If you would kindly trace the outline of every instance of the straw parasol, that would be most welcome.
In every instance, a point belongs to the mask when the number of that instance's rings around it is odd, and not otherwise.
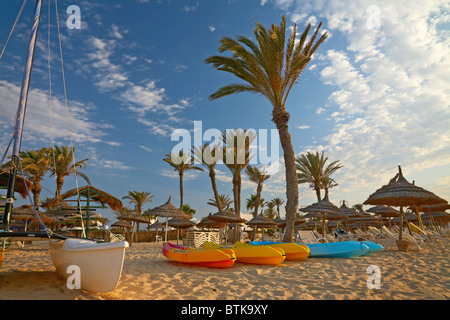
[[[168,201],[164,204],[158,207],[156,207],[148,211],[147,210],[147,214],[154,216],[166,217],[165,241],[166,243],[167,241],[167,236],[168,218],[181,218],[188,219],[191,217],[185,213],[181,210],[172,205],[170,201],[172,197],[169,197]]]
[[[211,215],[208,216],[210,220],[212,220],[218,222],[222,222],[226,224],[231,223],[243,223],[247,221],[230,211],[226,210],[227,211],[220,211]],[[226,240],[228,235],[226,234]],[[227,233],[227,229],[226,232]]]
[[[149,224],[149,220],[143,216],[143,215],[136,211],[132,211],[124,215],[118,216],[117,219],[122,220],[130,221],[134,223],[136,222],[139,223],[144,223]],[[134,233],[134,224],[132,227],[132,232],[130,242],[130,247],[132,244]]]
[[[388,219],[389,227],[391,227],[391,218],[399,217],[401,213],[397,210],[389,206],[375,206],[370,208],[366,211],[374,213],[382,218],[386,218]]]
[[[328,198],[328,194],[326,194],[324,198],[320,201],[313,204],[304,208],[298,209],[303,212],[316,213],[320,213],[322,216],[323,229],[322,230],[323,236],[325,236],[325,220],[343,219],[344,218],[340,212],[339,208],[330,202]]]
[[[225,227],[226,224],[222,222],[214,221],[210,219],[209,218],[210,214],[209,216],[202,218],[203,219],[199,222],[198,222],[196,226],[200,228],[215,229],[219,229]]]
[[[403,176],[402,171],[400,166],[397,167],[399,171],[397,181],[393,178],[388,185],[382,187],[369,196],[369,198],[363,203],[370,205],[377,205],[400,206],[400,217],[399,240],[402,240],[403,222],[404,215],[403,210],[403,206],[416,206],[431,205],[447,203],[447,201],[439,197],[433,193],[408,182]]]
[[[168,225],[172,227],[177,229],[177,243],[178,245],[179,235],[179,229],[186,229],[191,227],[195,225],[195,223],[189,220],[182,218],[173,218],[168,221]]]
[[[19,193],[23,198],[26,198],[27,194],[27,189],[30,190],[34,187],[33,186],[32,182],[26,179],[20,175],[16,174],[15,178],[14,191]],[[8,185],[10,173],[6,170],[0,169],[0,186],[3,187],[7,187]]]
[[[111,227],[127,228],[131,228],[133,227],[132,224],[125,220],[120,220],[116,222],[112,224],[111,223]]]
[[[260,227],[261,227],[263,232],[262,233],[262,240],[264,240],[264,228],[267,227],[271,227],[278,226],[278,223],[261,214],[256,216],[247,222],[245,223],[248,225],[253,227],[252,240],[254,240],[255,236],[255,232],[259,226]]]
[[[152,229],[156,229],[156,233],[155,237],[159,236],[158,235],[158,229],[164,229],[164,225],[157,219],[154,223],[148,226],[148,230]]]

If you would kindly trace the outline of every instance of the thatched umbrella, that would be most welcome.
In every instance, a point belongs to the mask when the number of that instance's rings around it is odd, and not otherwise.
[[[198,222],[196,226],[200,228],[215,229],[219,229],[225,227],[226,225],[225,223],[216,221],[209,219],[209,216],[203,218],[202,219],[200,222]]]
[[[243,223],[247,221],[230,211],[226,210],[227,211],[220,211],[211,215],[208,216],[210,220],[212,220],[218,222],[222,222],[226,224],[231,223]],[[227,233],[226,235],[226,240],[227,238]],[[228,232],[226,229],[226,233]]]
[[[189,220],[182,218],[173,218],[168,221],[168,225],[172,227],[177,229],[177,243],[178,245],[179,235],[179,229],[186,229],[191,227],[195,225],[195,223]]]
[[[181,218],[188,219],[191,217],[190,216],[186,214],[186,213],[172,205],[170,201],[172,197],[169,197],[168,201],[164,204],[158,207],[156,207],[146,212],[148,214],[154,216],[166,217],[165,241],[166,243],[167,241],[167,236],[168,218]]]
[[[328,198],[328,193],[322,200],[304,208],[298,209],[303,212],[316,213],[320,213],[322,216],[322,233],[325,238],[325,223],[326,219],[331,220],[337,219],[341,219],[345,218],[340,212],[339,208],[330,202]]]
[[[250,226],[253,226],[252,240],[256,239],[255,238],[255,234],[258,227],[262,227],[262,240],[264,240],[264,228],[267,227],[271,227],[278,226],[278,223],[261,214],[260,214],[245,223]]]
[[[143,215],[136,211],[132,211],[124,215],[118,216],[117,219],[121,220],[125,220],[133,222],[132,232],[130,241],[130,245],[131,247],[132,243],[134,235],[134,223],[145,223],[149,224],[149,220],[143,216]]]
[[[120,220],[116,222],[112,224],[111,223],[111,227],[126,228],[132,228],[133,226],[132,224],[125,220]]]
[[[403,209],[404,206],[418,206],[440,204],[448,202],[433,193],[408,182],[403,176],[402,171],[400,166],[398,166],[399,171],[397,181],[395,179],[391,179],[390,183],[374,192],[364,203],[370,205],[377,205],[400,206],[400,217],[399,240],[402,241],[403,221],[404,216]]]
[[[23,198],[27,198],[27,189],[30,190],[34,187],[33,186],[32,182],[26,179],[20,175],[16,174],[14,187],[14,191],[19,193]],[[3,187],[7,187],[8,185],[9,178],[10,174],[9,171],[4,170],[0,168],[0,186]]]
[[[154,223],[148,226],[148,230],[152,229],[156,229],[156,233],[155,237],[159,236],[158,235],[158,229],[164,229],[164,225],[157,219]]]
[[[367,211],[375,214],[381,217],[382,218],[387,218],[388,220],[389,227],[391,227],[391,218],[399,217],[401,213],[397,210],[389,206],[375,206],[373,207],[368,209]]]

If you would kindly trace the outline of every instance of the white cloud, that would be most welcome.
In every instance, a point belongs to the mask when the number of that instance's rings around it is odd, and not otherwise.
[[[297,128],[301,130],[308,129],[311,127],[308,125],[303,124],[303,125],[298,126]]]
[[[210,24],[209,29],[212,33],[213,32],[217,29],[213,26],[211,25]]]
[[[450,114],[448,88],[450,83],[448,77],[450,49],[446,43],[446,31],[436,28],[437,24],[448,19],[448,1],[415,1],[375,2],[379,7],[380,28],[370,28],[369,20],[375,17],[367,9],[374,1],[347,2],[343,1],[315,1],[303,2],[296,7],[293,1],[279,0],[275,4],[288,11],[292,22],[298,22],[312,16],[324,22],[324,26],[347,41],[346,43],[327,42],[327,46],[321,46],[317,57],[319,62],[312,72],[318,72],[322,81],[333,89],[326,106],[318,108],[316,113],[320,115],[326,109],[331,110],[334,127],[323,139],[323,149],[331,160],[340,160],[344,165],[338,175],[339,186],[334,191],[354,193],[364,184],[378,188],[395,174],[399,164],[410,173],[450,163],[450,128],[446,124],[450,123]]]
[[[27,106],[23,138],[24,143],[34,143],[51,145],[52,137],[52,133],[55,144],[67,143],[71,135],[74,142],[81,143],[89,142],[94,143],[99,143],[106,135],[105,130],[112,127],[105,123],[97,123],[91,120],[91,115],[95,111],[96,107],[90,104],[86,104],[76,101],[68,100],[69,116],[69,120],[67,117],[67,109],[63,98],[53,95],[51,103],[51,107],[52,111],[50,116],[49,99],[47,92],[37,89],[30,89]],[[2,119],[0,123],[5,129],[12,129],[20,93],[20,87],[6,81],[0,81],[0,97],[2,97]],[[70,121],[70,132],[69,129],[68,121]]]

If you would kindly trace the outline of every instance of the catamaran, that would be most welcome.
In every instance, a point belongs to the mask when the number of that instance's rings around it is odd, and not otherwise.
[[[50,244],[50,254],[57,273],[66,278],[72,275],[74,267],[79,270],[80,289],[93,292],[107,292],[112,290],[116,287],[122,272],[125,250],[129,246],[126,241],[102,243],[86,238],[76,238],[58,234],[45,227],[35,209],[36,216],[44,227],[44,231],[10,231],[10,216],[12,211],[17,170],[21,169],[20,156],[20,149],[31,74],[35,48],[41,14],[42,0],[36,0],[35,12],[20,93],[19,102],[14,130],[12,155],[8,181],[5,208],[2,221],[3,229],[0,235],[2,261],[5,250],[6,241],[12,240],[17,241],[48,240]]]

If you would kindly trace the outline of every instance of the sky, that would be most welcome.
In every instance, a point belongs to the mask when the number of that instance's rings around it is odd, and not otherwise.
[[[74,145],[76,160],[89,159],[84,170],[93,185],[121,199],[130,191],[147,191],[154,195],[153,202],[145,205],[146,209],[164,204],[170,196],[174,206],[179,206],[179,182],[177,173],[162,159],[181,141],[171,136],[178,129],[187,130],[195,141],[207,142],[202,134],[210,130],[249,129],[270,134],[276,128],[271,119],[272,106],[264,97],[246,92],[212,101],[207,98],[221,86],[238,81],[235,77],[204,62],[207,57],[217,54],[220,37],[243,35],[252,39],[256,22],[268,27],[272,24],[279,25],[284,14],[290,33],[295,23],[300,35],[310,22],[314,29],[321,21],[328,35],[290,93],[285,107],[290,115],[289,126],[294,152],[298,156],[307,152],[324,152],[329,162],[339,160],[343,167],[331,177],[339,184],[330,190],[329,200],[339,207],[345,199],[349,206],[361,203],[396,174],[400,164],[405,178],[445,199],[450,199],[450,91],[449,2],[436,0],[421,1],[245,0],[201,0],[57,1],[69,117],[66,107],[54,1],[44,0],[31,80],[22,145],[22,150],[37,149],[53,145]],[[3,155],[12,134],[35,3],[28,0],[0,61],[0,150]],[[196,221],[216,211],[206,203],[213,195],[208,172],[189,171],[184,178],[184,202],[196,210]],[[286,198],[282,148],[270,138],[266,150],[278,151],[279,165],[264,185],[262,197],[267,201],[276,197]],[[23,0],[0,0],[0,49],[4,46],[22,4]],[[230,171],[222,164],[217,166],[218,192],[233,196]],[[306,185],[299,185],[299,206],[305,206],[316,202],[315,192]],[[243,173],[241,213],[247,214],[245,201],[257,186]],[[47,175],[43,183],[42,199],[54,196],[55,179]],[[62,192],[75,188],[75,177],[68,176]],[[115,215],[108,209],[100,212],[114,222]],[[258,145],[263,152],[265,139],[259,135]],[[81,186],[87,184],[80,177],[77,182]],[[29,203],[20,198],[16,205]],[[79,10],[67,10],[74,4]],[[254,163],[262,169],[263,162]],[[126,199],[124,205],[132,207]]]

